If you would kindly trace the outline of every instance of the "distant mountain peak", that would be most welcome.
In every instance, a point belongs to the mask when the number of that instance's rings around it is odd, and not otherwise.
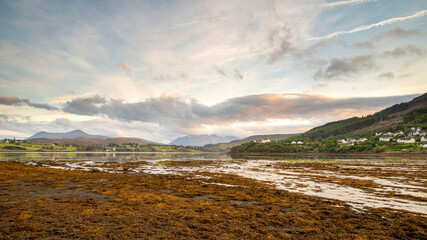
[[[78,130],[74,130],[67,133],[76,133],[87,134],[87,133],[79,129]]]

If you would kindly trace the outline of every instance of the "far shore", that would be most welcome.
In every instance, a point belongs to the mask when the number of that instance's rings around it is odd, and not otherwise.
[[[246,152],[242,153],[234,152],[216,151],[184,152],[117,152],[95,151],[32,151],[0,151],[0,153],[38,153],[47,154],[52,153],[61,154],[69,153],[88,154],[228,154],[234,156],[378,156],[409,157],[427,157],[427,152],[394,152],[372,153],[339,153],[317,152],[305,152],[283,153],[278,153],[256,152]]]
[[[397,156],[401,157],[416,156],[420,156],[427,157],[427,152],[408,152],[404,153],[400,152],[394,152],[372,153],[341,153],[313,152],[306,152],[284,153],[276,153],[254,152],[248,152],[242,153],[232,152],[228,152],[228,154],[233,155],[255,156],[299,156],[297,155],[304,156]]]

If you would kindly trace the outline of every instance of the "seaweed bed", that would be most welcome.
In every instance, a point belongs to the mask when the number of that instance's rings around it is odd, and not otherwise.
[[[212,173],[203,173],[206,178],[202,179],[190,178],[184,175],[122,174],[97,171],[74,171],[25,165],[17,162],[0,162],[0,239],[29,239],[33,238],[54,239],[62,238],[75,239],[127,239],[131,238],[154,239],[369,239],[427,239],[427,219],[425,215],[382,208],[368,208],[364,211],[355,210],[341,201],[311,196],[275,189],[270,185],[259,181],[230,174]]]

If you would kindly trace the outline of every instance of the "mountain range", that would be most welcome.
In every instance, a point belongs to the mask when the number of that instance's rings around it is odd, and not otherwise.
[[[120,144],[126,144],[133,143],[141,145],[153,144],[158,145],[162,145],[162,144],[154,142],[139,138],[129,138],[117,137],[117,138],[98,135],[92,135],[88,134],[81,130],[75,130],[70,132],[62,133],[52,133],[43,131],[37,133],[30,137],[26,139],[39,144],[50,144],[54,143],[59,144],[66,144],[89,145],[97,145]]]
[[[53,133],[42,131],[37,133],[30,137],[26,138],[26,140],[35,139],[43,139],[41,138],[48,139],[67,139],[80,138],[99,139],[106,139],[109,137],[97,135],[92,135],[88,134],[81,130],[75,130],[70,132],[62,133]]]

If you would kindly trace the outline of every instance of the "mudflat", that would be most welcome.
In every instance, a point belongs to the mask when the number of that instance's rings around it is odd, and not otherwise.
[[[25,165],[18,162],[0,162],[0,239],[27,239],[32,238],[55,239],[127,239],[131,238],[154,239],[395,239],[427,239],[427,219],[425,215],[406,211],[381,208],[367,208],[360,210],[352,208],[344,202],[277,189],[267,183],[231,174],[209,172],[197,173],[207,178],[190,178],[185,175],[170,175],[119,173],[110,173],[93,170],[89,171],[67,170]]]

